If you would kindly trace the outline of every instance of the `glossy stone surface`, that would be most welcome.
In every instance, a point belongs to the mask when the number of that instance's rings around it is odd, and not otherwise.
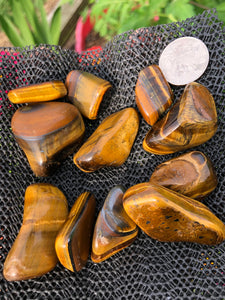
[[[31,168],[36,176],[47,176],[54,172],[55,168],[59,166],[60,162],[76,149],[83,137],[85,129],[84,123],[82,117],[77,108],[71,104],[59,102],[47,102],[49,103],[30,104],[20,108],[14,114],[11,122],[12,130],[17,141],[25,153],[29,162]]]
[[[94,262],[97,263],[104,261],[104,260],[128,246],[133,242],[136,237],[138,233],[138,229],[135,223],[128,216],[123,208],[122,199],[125,191],[124,187],[120,186],[116,186],[112,189],[111,189],[98,216],[95,227],[94,232],[92,244],[92,252],[91,257]]]
[[[157,65],[151,65],[142,70],[139,74],[135,90],[136,96],[136,103],[143,117],[148,124],[154,125],[159,118],[162,114],[164,112],[171,106],[173,97],[173,93],[169,85],[160,69]]]
[[[136,110],[132,108],[126,108],[122,110],[111,115],[104,119],[99,126],[74,156],[74,162],[82,171],[87,172],[92,172],[97,170],[103,167],[112,166],[119,166],[123,164],[126,160],[129,155],[137,133],[139,125],[139,120],[138,115]]]
[[[58,234],[55,243],[55,247],[58,258],[62,265],[68,269],[72,271],[80,271],[85,265],[87,261],[91,244],[91,240],[94,227],[94,223],[95,211],[96,204],[94,196],[89,192],[84,192],[78,197],[73,206],[66,221],[61,229]]]
[[[63,82],[59,81],[49,81],[51,82],[46,82],[38,84],[34,84],[27,86],[22,87],[9,91],[8,96],[9,100],[13,103],[17,104],[21,103],[25,103],[42,102],[54,100],[61,98],[67,95],[67,90]]]
[[[68,99],[78,108],[82,115],[90,119],[96,119],[97,117],[98,111],[104,95],[107,90],[112,87],[109,82],[90,73],[76,70],[70,72],[67,76],[65,84],[68,90]]]
[[[147,182],[136,185],[127,190],[123,198],[123,205],[126,212],[143,231],[152,238],[164,242],[190,242],[211,245],[220,244],[225,238],[225,226],[205,205],[198,201],[175,192],[164,187]]]
[[[199,151],[193,151],[167,161],[157,166],[152,175],[149,181],[170,189],[187,196],[191,198],[200,199],[206,196],[216,188],[217,184],[217,177],[214,168],[210,159],[206,155]]]
[[[56,265],[58,261],[55,251],[55,239],[59,231],[68,215],[68,208],[67,201],[63,193],[56,187],[52,185],[43,183],[29,185],[25,193],[23,222],[18,235],[14,243],[5,260],[3,274],[6,280],[11,281],[25,280],[38,277],[52,270]]]
[[[192,82],[186,86],[184,91],[180,99],[171,109],[164,118],[157,122],[147,134],[143,142],[143,148],[147,151],[159,155],[172,153],[185,150],[199,145],[209,140],[215,133],[217,129],[217,114],[214,100],[211,94],[206,87],[196,82]]]

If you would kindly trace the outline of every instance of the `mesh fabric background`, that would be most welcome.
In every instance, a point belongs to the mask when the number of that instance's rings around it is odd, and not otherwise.
[[[54,270],[39,278],[20,282],[6,282],[2,275],[4,261],[19,231],[22,222],[24,194],[27,186],[35,182],[49,182],[61,189],[67,197],[70,209],[79,194],[89,189],[95,194],[97,201],[97,215],[110,189],[117,184],[122,184],[127,188],[135,184],[149,180],[150,175],[158,164],[180,154],[160,156],[147,153],[142,148],[142,141],[150,126],[141,118],[139,132],[127,162],[119,168],[106,168],[91,174],[82,173],[74,164],[70,155],[53,176],[46,178],[36,178],[30,169],[24,154],[15,141],[10,128],[11,117],[19,105],[12,105],[7,98],[7,91],[18,86],[57,79],[65,81],[67,73],[74,69],[85,70],[110,81],[113,85],[112,91],[106,95],[100,109],[98,121],[85,120],[87,138],[106,116],[125,107],[136,107],[134,90],[139,71],[150,64],[158,64],[159,56],[167,44],[177,38],[184,36],[192,36],[200,39],[207,45],[210,55],[210,60],[207,70],[198,81],[210,90],[216,102],[219,124],[217,133],[211,140],[195,149],[202,151],[210,157],[217,171],[219,183],[217,189],[203,202],[225,223],[225,158],[224,147],[225,125],[224,112],[225,102],[225,39],[225,35],[214,11],[209,11],[183,22],[130,31],[116,37],[100,52],[92,52],[81,55],[69,50],[64,50],[56,46],[44,45],[37,47],[0,49],[1,76],[0,97],[0,147],[1,151],[0,166],[0,299],[137,299],[225,299],[225,243],[215,247],[186,243],[163,243],[153,240],[141,231],[134,244],[99,264],[95,264],[89,259],[85,268],[80,273],[72,273],[59,264]],[[176,101],[185,87],[173,87]]]

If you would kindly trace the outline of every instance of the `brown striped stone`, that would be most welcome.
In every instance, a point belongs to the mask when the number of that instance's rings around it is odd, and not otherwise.
[[[160,69],[157,65],[152,65],[142,70],[139,74],[135,90],[136,96],[136,103],[143,117],[148,124],[152,125],[158,120],[160,116],[172,103],[173,93],[168,83],[165,78]]]
[[[98,111],[104,95],[107,90],[111,88],[111,84],[107,81],[87,72],[75,70],[70,72],[67,76],[65,84],[68,90],[68,99],[78,108],[82,115],[90,119],[96,119],[97,117]]]
[[[67,200],[63,193],[56,187],[50,184],[42,183],[37,183],[27,187],[24,200],[24,207],[23,222],[17,237],[11,249],[8,254],[4,264],[4,269],[3,274],[6,280],[11,281],[25,280],[38,277],[52,270],[56,265],[58,261],[55,249],[55,240],[59,230],[61,229],[68,215],[68,205]]]
[[[61,98],[67,95],[67,90],[63,82],[59,81],[49,81],[51,82],[46,82],[38,84],[33,84],[28,86],[22,87],[9,91],[8,96],[8,97],[11,102],[16,104],[21,103],[25,103],[44,102],[54,100]]]
[[[180,194],[161,186],[148,182],[134,185],[125,192],[123,199],[123,205],[126,212],[133,221],[148,235],[152,238],[164,242],[190,242],[210,245],[221,244],[225,238],[225,226],[222,221],[217,218],[205,205],[198,201]]]
[[[19,108],[13,116],[11,123],[13,133],[18,143],[25,153],[29,162],[31,168],[36,176],[47,176],[51,174],[69,154],[76,150],[84,135],[85,130],[85,126],[81,115],[77,108],[71,104],[60,102],[43,102],[45,103],[32,104]]]
[[[125,190],[123,186],[118,185],[111,189],[98,216],[95,227],[94,232],[92,244],[92,252],[91,256],[92,260],[96,263],[102,262],[119,251],[130,245],[136,238],[138,233],[138,229],[136,225],[130,218],[124,210],[122,200]]]
[[[154,125],[147,134],[143,142],[143,148],[147,151],[156,154],[161,155],[173,153],[191,148],[199,145],[207,141],[216,133],[217,127],[217,115],[215,103],[213,97],[207,88],[200,84],[195,82],[192,82],[186,86],[180,99],[163,118]]]
[[[89,192],[84,192],[77,198],[72,208],[66,221],[61,229],[58,234],[56,239],[55,246],[56,252],[60,262],[63,266],[72,271],[80,271],[85,265],[87,261],[89,253],[94,224],[95,210],[96,202],[94,196]]]
[[[199,151],[191,151],[193,152],[186,153],[163,163],[156,167],[149,181],[158,184],[173,190],[189,197],[197,199],[201,199],[207,195],[215,189],[217,185],[217,177],[211,161],[206,155]]]

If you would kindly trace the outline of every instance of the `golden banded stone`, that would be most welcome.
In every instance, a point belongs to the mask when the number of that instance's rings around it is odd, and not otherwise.
[[[136,225],[130,218],[125,211],[123,207],[122,200],[125,190],[123,186],[116,186],[110,190],[110,191],[98,216],[95,227],[94,232],[92,244],[92,252],[91,256],[92,260],[96,263],[102,262],[119,251],[130,245],[138,235],[138,229]]]
[[[96,119],[99,109],[100,105],[107,90],[113,86],[109,82],[90,73],[76,70],[70,72],[67,76],[65,84],[68,90],[68,99],[78,108],[82,115],[90,119]]]
[[[87,261],[89,253],[94,224],[95,210],[96,203],[93,195],[89,192],[84,192],[77,198],[72,208],[66,221],[56,237],[55,246],[56,252],[60,262],[65,267],[71,271],[80,271],[85,265]]]
[[[147,151],[156,154],[163,155],[185,150],[199,145],[209,140],[216,133],[217,127],[217,114],[215,104],[213,97],[206,87],[196,82],[192,82],[186,86],[184,91],[180,99],[163,118],[154,125],[147,134],[143,142],[143,148]]]
[[[157,65],[151,65],[142,70],[139,74],[135,90],[136,96],[136,103],[143,117],[148,124],[154,125],[161,115],[171,106],[173,98],[173,93],[169,85],[160,69]]]
[[[82,117],[77,108],[71,104],[59,102],[44,102],[46,103],[30,104],[18,109],[13,116],[11,123],[13,133],[18,143],[25,153],[29,162],[31,168],[36,176],[47,176],[53,173],[63,160],[71,153],[76,150],[84,135],[85,127]]]
[[[9,100],[13,103],[17,104],[22,103],[26,103],[43,102],[47,101],[56,100],[60,98],[62,98],[67,95],[67,90],[63,82],[56,80],[54,81],[46,82],[38,84],[33,84],[26,86],[17,88],[9,91],[8,96]]]
[[[97,170],[103,167],[119,166],[123,164],[126,160],[129,155],[136,136],[138,131],[139,123],[139,119],[137,111],[133,108],[126,108],[109,116],[102,121],[102,122],[94,132],[74,156],[73,160],[76,165],[80,169],[85,172],[92,172]]]
[[[152,238],[164,242],[190,242],[211,245],[221,244],[225,238],[225,226],[205,205],[200,202],[153,183],[148,182],[135,185],[128,189],[124,195],[123,200],[123,205],[125,210],[131,219],[148,235]]]
[[[157,166],[151,176],[150,181],[159,185],[166,187],[189,197],[197,199],[201,199],[206,196],[210,193],[216,188],[217,184],[217,177],[214,168],[210,159],[206,155],[199,151],[193,151],[167,161]]]
[[[55,244],[55,239],[59,231],[66,219],[68,214],[68,206],[67,201],[63,193],[56,187],[52,185],[43,183],[39,183],[28,186],[25,193],[23,222],[18,235],[14,243],[5,260],[3,274],[6,280],[11,281],[25,280],[38,277],[52,270],[56,265],[58,261],[54,246]]]

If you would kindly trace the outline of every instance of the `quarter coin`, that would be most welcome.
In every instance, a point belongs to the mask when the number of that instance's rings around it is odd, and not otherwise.
[[[183,37],[175,40],[166,46],[161,55],[159,59],[159,66],[168,82],[174,85],[185,85],[191,82],[196,80],[203,74],[207,67],[209,60],[209,53],[207,48],[205,44],[199,39],[192,37]]]

